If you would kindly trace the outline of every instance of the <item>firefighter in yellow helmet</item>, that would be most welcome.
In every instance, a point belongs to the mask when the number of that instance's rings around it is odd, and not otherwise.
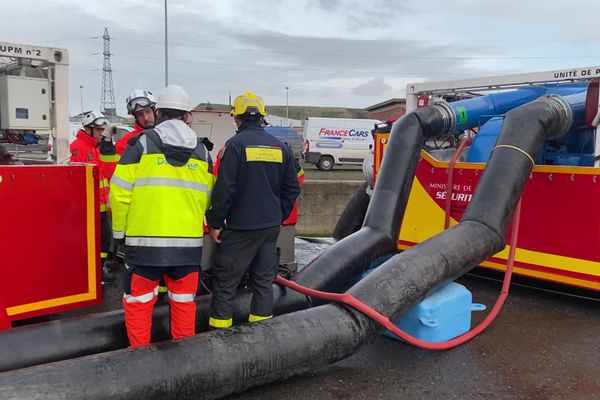
[[[157,299],[159,280],[162,276],[166,283],[171,315],[171,332],[173,339],[195,335],[196,306],[194,302],[198,281],[198,270],[202,255],[203,220],[209,206],[214,180],[209,153],[203,142],[187,124],[191,121],[191,103],[189,95],[179,86],[171,85],[160,95],[156,104],[158,123],[154,128],[143,132],[129,144],[122,156],[112,179],[110,199],[113,212],[113,237],[117,240],[125,240],[126,256],[123,303],[127,331],[131,346],[145,345],[150,342],[153,307]]]
[[[227,141],[219,156],[217,180],[213,192],[212,207],[206,215],[211,237],[217,244],[213,259],[213,293],[209,323],[210,328],[226,328],[232,325],[233,303],[237,287],[248,271],[254,291],[250,307],[249,321],[254,322],[273,317],[273,299],[272,282],[277,273],[278,261],[276,243],[282,222],[289,216],[299,192],[299,185],[292,154],[288,147],[273,136],[264,131],[262,124],[266,111],[263,99],[252,92],[246,92],[235,98],[231,113],[238,128],[236,135]]]

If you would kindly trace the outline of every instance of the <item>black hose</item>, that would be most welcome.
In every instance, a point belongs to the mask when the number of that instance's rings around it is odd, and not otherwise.
[[[173,341],[135,350],[122,350],[53,364],[49,364],[0,374],[0,391],[9,399],[61,398],[114,399],[137,398],[161,399],[176,398],[216,398],[254,386],[306,372],[349,356],[360,346],[375,337],[380,328],[362,314],[339,305],[329,304],[283,316],[256,324],[245,324],[226,331],[213,332],[178,341]],[[463,273],[504,247],[507,224],[532,167],[531,157],[538,151],[545,138],[557,133],[552,130],[553,123],[562,118],[547,98],[535,102],[507,115],[498,142],[499,147],[494,151],[467,211],[468,219],[432,238],[390,259],[351,289],[350,293],[389,317],[396,318],[412,304],[438,285]],[[485,190],[496,192],[509,191],[508,195],[496,197],[503,202],[492,208]],[[507,165],[515,165],[514,170],[506,171]]]
[[[370,199],[370,197],[367,192],[368,185],[365,181],[356,191],[351,198],[339,218],[333,232],[333,236],[336,240],[340,240],[359,230],[362,227]]]
[[[416,110],[396,122],[393,127],[387,151],[392,151],[397,157],[390,157],[384,161],[374,195],[362,229],[332,246],[303,269],[294,279],[302,285],[327,291],[337,291],[345,289],[350,281],[380,256],[395,252],[398,234],[414,176],[420,148],[424,139],[433,137],[448,124],[440,107],[430,107]],[[56,321],[26,328],[26,335],[0,333],[0,370],[7,370],[126,347],[127,341],[122,312],[116,311],[108,314],[101,314],[63,321]],[[305,296],[275,287],[275,313],[279,314],[309,307],[310,303]],[[153,340],[161,340],[168,338],[168,319],[166,306],[158,306],[154,312]],[[245,292],[236,299],[234,322],[246,322],[249,311],[249,292]],[[203,331],[207,324],[209,309],[209,297],[205,296],[197,301],[197,326]]]

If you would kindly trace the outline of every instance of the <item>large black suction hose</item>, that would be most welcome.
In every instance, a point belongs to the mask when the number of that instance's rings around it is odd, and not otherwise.
[[[405,116],[394,124],[389,143],[389,151],[397,156],[384,160],[378,184],[378,193],[374,197],[368,210],[364,228],[332,246],[308,265],[294,279],[302,285],[321,290],[338,291],[348,286],[349,282],[377,257],[394,251],[422,143],[424,139],[446,134],[453,127],[454,114],[448,106],[442,104],[420,109]],[[124,348],[128,345],[122,310],[49,322],[0,332],[0,371],[5,371]],[[286,292],[275,284],[274,293],[275,315],[306,308],[310,305],[307,298],[295,292]],[[154,308],[152,339],[157,341],[169,338],[169,316],[167,304],[162,304]],[[234,317],[234,323],[246,322],[248,318],[251,292],[245,291],[236,298]],[[197,300],[197,328],[200,333],[206,331],[208,323],[210,296],[203,296]]]
[[[245,324],[228,330],[211,332],[182,340],[168,342],[135,350],[123,350],[8,372],[0,374],[0,391],[6,399],[41,398],[66,399],[127,399],[132,398],[163,399],[214,399],[259,385],[290,377],[348,357],[360,346],[375,337],[380,328],[362,314],[335,303],[281,316],[255,324]],[[437,285],[466,271],[504,247],[505,235],[509,220],[532,167],[531,158],[536,154],[544,140],[564,133],[566,104],[559,99],[545,98],[524,106],[508,114],[495,149],[478,186],[463,222],[389,260],[351,289],[350,293],[390,317],[398,316]],[[487,201],[489,192],[507,191],[510,195],[499,197],[494,207]],[[506,171],[507,165],[514,165],[514,169]]]

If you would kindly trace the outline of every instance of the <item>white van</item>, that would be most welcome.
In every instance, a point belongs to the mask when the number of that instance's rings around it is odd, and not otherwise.
[[[373,147],[373,138],[371,132],[378,120],[364,119],[326,118],[309,117],[304,128],[303,135],[304,144],[303,155],[303,160],[308,163],[315,164],[320,170],[331,170],[335,164],[349,164],[360,165]]]

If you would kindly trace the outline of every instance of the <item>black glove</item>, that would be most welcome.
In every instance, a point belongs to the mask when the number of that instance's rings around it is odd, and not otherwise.
[[[124,238],[120,239],[113,238],[112,242],[111,243],[111,251],[115,256],[116,257],[121,259],[125,259],[125,240]]]
[[[114,145],[111,139],[103,138],[100,142],[99,146],[100,148],[100,154],[105,155],[114,155],[116,154],[116,150]]]
[[[214,147],[214,144],[207,138],[202,138],[201,142],[202,142],[207,149],[208,151],[212,151]]]

